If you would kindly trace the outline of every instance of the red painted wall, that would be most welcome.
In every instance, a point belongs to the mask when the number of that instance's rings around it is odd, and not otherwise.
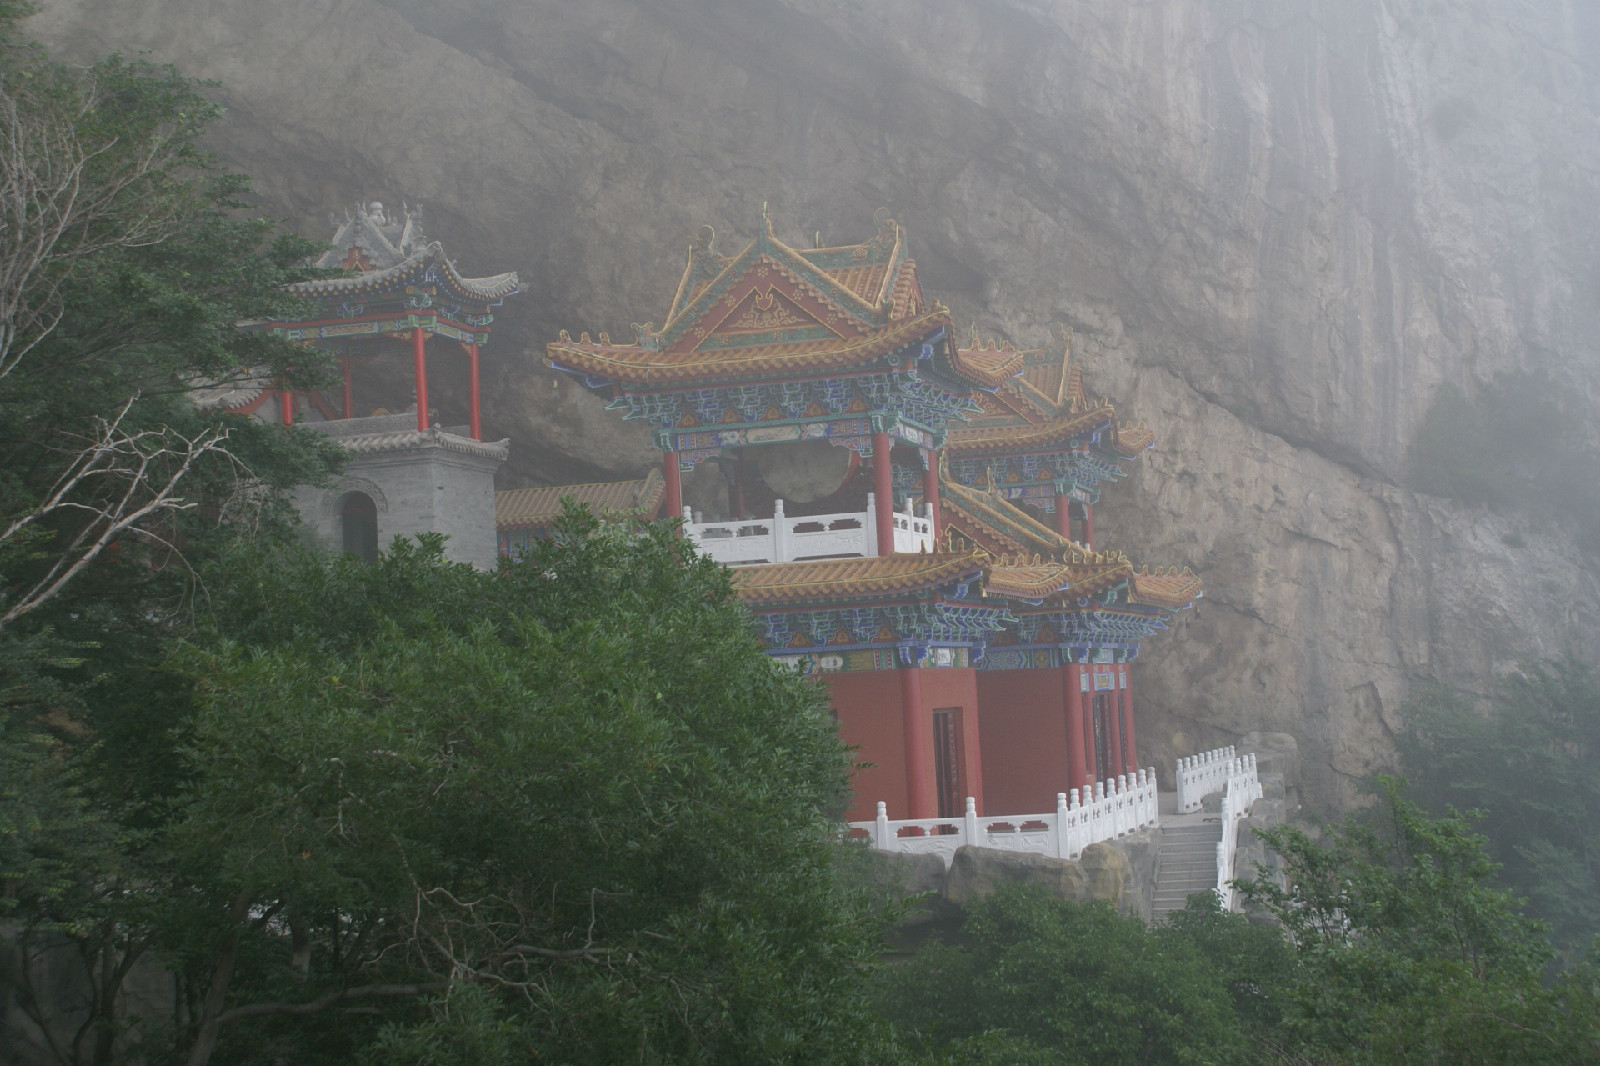
[[[857,770],[853,782],[854,796],[845,820],[866,821],[876,817],[876,802],[885,801],[889,819],[910,818],[907,790],[904,737],[899,680],[894,670],[823,674],[838,719],[841,738],[856,749],[856,761],[876,764]],[[975,797],[980,814],[986,811],[977,672],[970,668],[927,668],[920,670],[922,713],[930,723],[934,709],[961,708],[962,740],[962,774],[966,793]]]
[[[1069,790],[1069,768],[1061,668],[985,671],[977,676],[983,758],[989,812],[995,816],[1054,812],[1057,794]]]
[[[877,764],[857,770],[853,782],[854,797],[845,820],[866,821],[876,817],[876,802],[886,801],[890,819],[909,817],[899,680],[894,670],[826,674],[822,676],[838,716],[840,735],[845,743],[859,749],[853,754],[856,761]]]

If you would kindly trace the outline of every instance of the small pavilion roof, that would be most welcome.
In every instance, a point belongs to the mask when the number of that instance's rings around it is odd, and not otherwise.
[[[309,299],[324,300],[333,297],[344,299],[357,296],[368,297],[384,293],[401,291],[408,285],[424,282],[441,284],[451,295],[468,302],[490,304],[520,291],[517,272],[510,272],[479,278],[467,278],[458,273],[438,242],[432,242],[402,261],[388,268],[369,271],[352,277],[319,279],[286,285],[286,291]]]
[[[1020,420],[985,420],[973,425],[950,427],[946,445],[951,456],[961,456],[1032,450],[1042,451],[1064,449],[1071,440],[1106,426],[1114,426],[1115,410],[1110,400],[1101,399],[1086,409],[1047,421],[1036,423]]]
[[[1181,609],[1203,594],[1202,580],[1190,570],[1136,568],[1121,551],[1092,552],[1040,522],[995,491],[975,489],[941,477],[941,507],[950,526],[962,538],[982,547],[985,542],[1005,546],[992,573],[998,573],[1000,567],[1031,568],[1061,566],[1067,582],[1062,590],[1070,600],[1095,595],[1123,581],[1129,582],[1129,602]],[[992,593],[1034,600],[1042,598],[1036,595],[1021,595],[992,580],[986,586]]]
[[[1060,557],[1064,552],[1083,551],[1081,547],[1010,502],[995,489],[986,490],[969,487],[949,478],[940,477],[940,507],[951,512],[946,518],[966,536],[981,543],[995,536],[1005,551],[1042,553],[1047,556]]]
[[[998,352],[1013,353],[1021,358],[1021,370],[979,401],[983,410],[973,415],[967,424],[949,427],[946,447],[951,456],[970,457],[992,454],[1059,450],[1071,440],[1095,432],[1102,432],[1101,446],[1130,459],[1153,444],[1154,435],[1147,425],[1117,424],[1115,406],[1109,398],[1090,398],[1084,388],[1081,369],[1071,357],[1070,331],[1058,328],[1055,347],[1017,351],[1007,343],[979,342],[976,337],[956,354],[960,359]]]
[[[652,468],[644,478],[627,481],[532,487],[497,492],[495,496],[496,529],[547,526],[562,514],[562,500],[569,497],[598,516],[655,517],[664,496],[665,482],[660,470]]]

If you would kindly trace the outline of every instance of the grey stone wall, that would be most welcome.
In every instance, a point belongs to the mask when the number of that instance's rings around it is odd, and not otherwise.
[[[340,501],[348,491],[365,492],[376,504],[379,547],[384,548],[397,536],[410,538],[427,531],[446,535],[445,557],[487,570],[496,566],[497,548],[494,516],[494,478],[507,450],[505,442],[490,444],[470,441],[464,434],[438,429],[416,434],[413,414],[318,424],[316,428],[343,440],[354,452],[341,477],[330,487],[300,487],[293,496],[312,541],[329,550],[340,550],[343,542]]]

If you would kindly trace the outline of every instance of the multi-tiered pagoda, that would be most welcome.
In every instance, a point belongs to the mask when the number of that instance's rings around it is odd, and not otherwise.
[[[338,482],[330,487],[298,488],[295,501],[313,538],[370,560],[392,537],[434,532],[447,534],[446,555],[484,568],[496,565],[494,474],[508,457],[509,441],[482,441],[478,349],[488,340],[495,306],[520,290],[516,273],[465,278],[437,243],[423,236],[418,211],[406,208],[390,214],[376,201],[357,208],[335,224],[331,247],[315,265],[349,271],[348,275],[290,285],[287,290],[305,299],[305,316],[249,324],[305,346],[333,352],[344,378],[337,400],[316,391],[296,392],[266,380],[215,390],[214,406],[292,425],[309,425],[337,439],[352,454]],[[380,407],[358,416],[353,372],[360,363],[396,353],[410,357],[414,394],[412,410],[390,411]],[[428,391],[429,341],[435,357],[465,360],[468,386],[464,424],[441,424]]]
[[[1118,424],[1112,404],[1088,396],[1065,343],[1047,353],[956,342],[949,310],[924,295],[900,226],[880,212],[874,236],[863,243],[798,250],[776,239],[764,211],[757,237],[735,256],[718,254],[708,229],[694,242],[662,326],[640,325],[629,343],[566,334],[546,348],[549,362],[605,396],[624,419],[647,421],[663,454],[664,508],[709,555],[738,567],[734,581],[768,653],[827,684],[845,741],[861,749],[852,818],[869,817],[878,800],[897,818],[954,817],[970,795],[983,811],[1049,810],[1057,793],[1132,773],[1138,767],[1129,665],[1142,641],[1201,594],[1193,573],[1137,569],[1119,552],[1093,551],[1092,508],[1101,486],[1150,443],[1150,431]],[[724,471],[727,503],[718,515],[684,509],[682,475],[709,461]],[[1082,516],[1082,532],[1073,538],[1072,504]]]

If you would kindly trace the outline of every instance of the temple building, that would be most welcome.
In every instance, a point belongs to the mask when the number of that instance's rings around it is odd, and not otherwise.
[[[1137,569],[1121,552],[1096,550],[1092,512],[1101,488],[1153,441],[1149,428],[1119,422],[1112,402],[1088,395],[1064,334],[1049,351],[956,340],[949,310],[924,294],[901,228],[880,211],[873,234],[863,243],[799,250],[775,238],[765,210],[755,239],[732,257],[717,253],[709,227],[694,240],[661,326],[636,326],[631,342],[564,333],[546,348],[549,363],[604,396],[623,419],[646,421],[662,454],[662,507],[707,554],[737,568],[734,580],[767,653],[827,685],[843,738],[860,752],[851,819],[869,818],[880,801],[893,818],[954,818],[970,796],[981,814],[1050,811],[1058,793],[1113,782],[1138,768],[1131,664],[1144,641],[1202,594],[1200,580],[1189,571]],[[684,509],[683,475],[708,462],[721,471],[727,492],[722,514]],[[500,550],[516,551],[514,521],[509,500],[500,525]]]
[[[419,211],[409,208],[391,216],[375,201],[346,214],[316,266],[354,271],[354,275],[303,282],[287,287],[312,307],[305,317],[246,324],[336,354],[343,378],[339,396],[294,391],[267,380],[230,384],[203,397],[208,405],[292,425],[302,424],[334,436],[352,455],[342,475],[333,487],[301,487],[295,500],[310,534],[324,545],[372,559],[393,537],[432,532],[447,534],[446,556],[486,569],[497,561],[494,476],[509,454],[509,440],[482,441],[478,349],[488,341],[495,307],[520,290],[515,272],[474,279],[460,275],[439,244],[422,236]],[[414,393],[409,410],[371,409],[359,415],[354,375],[361,365],[394,353],[408,358]],[[443,426],[428,391],[429,341],[435,358],[464,361],[467,379],[465,421]]]

